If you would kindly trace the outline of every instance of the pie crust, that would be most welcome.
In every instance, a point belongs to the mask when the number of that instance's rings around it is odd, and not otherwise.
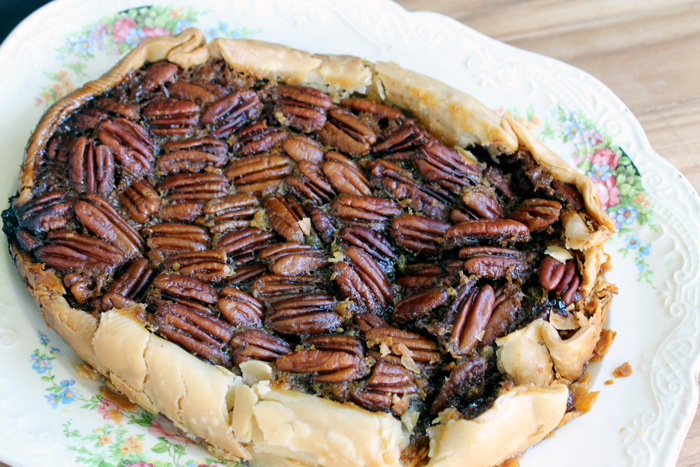
[[[207,44],[201,31],[192,28],[176,36],[152,38],[146,40],[103,76],[50,107],[27,144],[15,207],[31,200],[36,160],[59,124],[86,101],[120,82],[130,70],[139,69],[144,63],[166,60],[185,68],[201,65],[211,58],[222,58],[231,66],[272,81],[309,86],[330,94],[334,101],[356,92],[376,96],[414,114],[426,128],[449,144],[464,147],[473,143],[487,148],[492,155],[515,153],[522,146],[557,180],[575,185],[585,202],[585,214],[572,211],[561,213],[567,247],[583,253],[581,290],[589,317],[578,312],[578,328],[564,341],[551,321],[535,320],[525,328],[498,340],[499,368],[518,384],[499,395],[492,408],[470,421],[444,411],[427,431],[430,437],[429,466],[491,467],[539,442],[563,421],[568,402],[568,384],[580,378],[599,338],[615,287],[599,277],[611,267],[602,246],[614,231],[614,225],[603,211],[591,180],[575,171],[561,158],[542,144],[526,127],[507,116],[500,117],[471,96],[421,74],[384,62],[371,63],[352,56],[315,55],[276,44],[247,40],[215,39]],[[266,363],[251,361],[240,365],[242,376],[203,361],[146,329],[142,305],[106,312],[99,320],[81,310],[73,309],[64,297],[66,290],[61,280],[12,242],[11,252],[19,271],[48,325],[83,359],[105,376],[114,387],[148,411],[165,414],[185,433],[197,438],[215,455],[256,465],[402,466],[401,452],[409,443],[410,430],[400,421],[387,413],[368,411],[348,402],[344,404],[270,386],[271,370]]]

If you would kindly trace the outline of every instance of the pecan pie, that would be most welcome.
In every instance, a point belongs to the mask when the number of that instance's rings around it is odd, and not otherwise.
[[[613,231],[590,180],[573,170],[517,121],[496,115],[470,96],[392,63],[369,63],[350,56],[318,55],[257,41],[216,39],[206,45],[201,32],[192,28],[175,37],[148,39],[102,77],[52,106],[29,141],[18,193],[2,216],[13,259],[46,320],[81,357],[105,376],[109,384],[149,411],[160,412],[217,456],[264,465],[384,466],[493,466],[537,443],[559,425],[586,411],[576,403],[585,390],[584,370],[596,347],[615,287],[600,278],[610,265],[602,246]]]

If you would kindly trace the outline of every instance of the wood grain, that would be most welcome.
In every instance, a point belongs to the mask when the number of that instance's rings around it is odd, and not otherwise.
[[[696,0],[588,0],[584,1],[562,0],[396,0],[408,10],[433,11],[447,15],[486,35],[514,46],[559,59],[588,72],[602,81],[624,101],[641,123],[654,149],[679,169],[690,181],[696,190],[700,189],[700,3]],[[678,459],[676,467],[700,467],[700,412],[697,412]]]

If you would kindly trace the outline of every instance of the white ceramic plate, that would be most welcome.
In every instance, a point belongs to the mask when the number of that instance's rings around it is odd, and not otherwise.
[[[5,170],[0,173],[3,200],[15,194],[19,163],[28,138],[44,110],[59,97],[108,70],[119,57],[148,35],[178,32],[191,24],[201,28],[209,36],[249,37],[282,43],[314,52],[354,54],[371,60],[392,60],[468,92],[499,112],[509,111],[526,122],[552,148],[597,181],[601,197],[620,228],[607,246],[615,268],[607,277],[620,287],[606,325],[619,333],[610,353],[601,363],[590,365],[594,390],[602,391],[592,412],[556,431],[556,435],[532,449],[522,462],[523,466],[646,466],[673,466],[699,398],[695,382],[700,354],[700,281],[699,228],[700,198],[683,176],[652,150],[637,120],[613,93],[593,77],[568,65],[498,43],[444,16],[430,13],[409,13],[387,0],[230,1],[62,0],[49,4],[25,20],[7,39],[0,50],[0,127]],[[3,255],[0,275],[0,459],[14,466],[220,466],[202,449],[185,443],[165,420],[140,411],[129,412],[102,395],[98,383],[79,378],[74,366],[80,362],[70,350],[43,322],[17,274],[8,254]],[[635,374],[606,387],[613,369],[628,360]],[[154,6],[138,10],[145,2]]]

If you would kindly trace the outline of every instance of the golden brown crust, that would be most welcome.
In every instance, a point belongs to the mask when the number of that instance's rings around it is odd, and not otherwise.
[[[147,410],[164,413],[182,429],[206,440],[212,453],[234,459],[250,459],[254,465],[399,465],[400,450],[408,443],[408,434],[401,429],[401,423],[387,414],[369,412],[350,404],[340,405],[317,397],[270,389],[269,370],[250,364],[242,377],[202,362],[179,347],[148,332],[138,320],[139,310],[114,310],[103,315],[100,323],[90,314],[71,308],[63,296],[66,292],[59,278],[23,253],[14,255],[17,267],[48,324],[85,360],[110,379],[113,385]],[[568,247],[584,252],[582,290],[594,307],[588,320],[581,318],[580,337],[572,345],[547,330],[550,323],[541,323],[538,336],[559,376],[572,381],[587,361],[597,341],[609,302],[600,295],[613,290],[598,277],[608,259],[601,247],[613,231],[613,225],[602,210],[591,181],[571,168],[520,124],[507,117],[501,119],[474,98],[427,77],[387,63],[368,64],[357,57],[316,55],[282,46],[255,41],[217,39],[206,45],[201,31],[190,29],[176,36],[147,39],[106,74],[55,104],[43,117],[27,147],[16,205],[25,204],[32,196],[34,164],[59,123],[90,98],[118,83],[128,72],[148,62],[167,60],[186,68],[202,64],[212,57],[225,59],[228,63],[262,78],[312,86],[329,93],[335,100],[355,91],[388,99],[391,103],[411,111],[429,129],[454,145],[481,144],[496,152],[511,153],[523,146],[558,180],[576,185],[586,202],[587,217],[567,212],[563,218]],[[473,421],[440,419],[431,432],[431,466],[449,466],[468,456],[474,467],[488,467],[533,445],[558,425],[564,413],[566,387],[547,378],[526,382],[498,398],[494,407]],[[521,437],[506,449],[496,442],[477,445],[481,435],[516,426]],[[199,384],[202,380],[213,381],[207,388]],[[342,425],[346,431],[333,430]]]

